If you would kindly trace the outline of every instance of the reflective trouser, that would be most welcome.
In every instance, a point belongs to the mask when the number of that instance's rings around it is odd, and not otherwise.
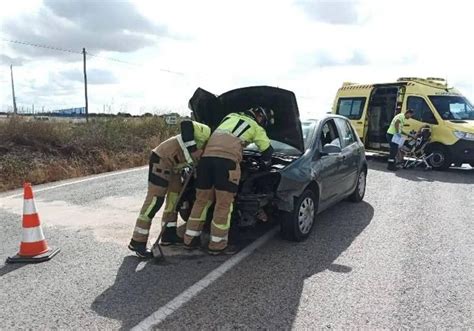
[[[208,209],[215,200],[215,204],[211,228],[211,233],[209,245],[209,249],[214,250],[222,250],[226,248],[227,244],[234,198],[237,191],[240,178],[240,166],[235,162],[228,159],[216,157],[203,157],[200,161],[197,170],[196,193],[196,200],[194,204],[188,221],[184,239],[185,244],[190,245],[193,238],[200,236],[206,220]]]
[[[388,168],[391,169],[396,168],[396,155],[397,157],[399,147],[398,144],[393,143],[392,141],[393,135],[388,133],[386,134],[386,138],[390,146],[390,152],[388,160]]]
[[[147,242],[152,220],[163,204],[166,194],[166,204],[162,219],[162,226],[168,220],[168,227],[174,227],[176,230],[177,220],[177,213],[174,212],[178,196],[181,189],[181,182],[180,175],[172,172],[173,163],[164,157],[161,157],[152,152],[150,159],[149,166],[148,187],[148,191],[135,226],[132,239],[138,242]]]

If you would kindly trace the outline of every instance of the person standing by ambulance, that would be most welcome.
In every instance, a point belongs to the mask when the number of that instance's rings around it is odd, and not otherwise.
[[[170,138],[162,143],[152,151],[149,162],[148,185],[148,192],[142,207],[133,232],[133,236],[128,247],[128,248],[136,253],[140,258],[149,258],[153,257],[151,250],[146,248],[147,243],[152,220],[163,204],[166,196],[166,200],[165,209],[162,218],[162,226],[166,225],[161,242],[162,245],[169,245],[182,243],[182,239],[177,236],[177,214],[175,211],[177,200],[182,187],[181,182],[181,170],[188,165],[195,164],[201,157],[203,149],[209,138],[211,132],[210,128],[206,125],[193,121],[186,120],[180,123],[181,134]]]
[[[254,142],[262,154],[262,161],[266,167],[270,165],[273,149],[264,128],[273,123],[273,111],[262,107],[255,107],[240,113],[232,113],[226,116],[211,136],[207,144],[201,160],[197,168],[196,193],[196,199],[189,217],[184,238],[185,248],[190,249],[198,248],[200,244],[200,236],[205,223],[209,207],[215,202],[213,217],[211,224],[211,233],[208,251],[210,255],[231,254],[236,252],[235,248],[228,245],[228,237],[234,198],[237,192],[240,178],[240,164],[243,153],[243,147]]]
[[[408,109],[405,113],[400,113],[393,118],[389,127],[387,131],[386,136],[387,140],[390,145],[390,154],[388,160],[388,164],[387,169],[393,171],[397,171],[396,163],[396,159],[398,152],[399,148],[398,144],[393,142],[394,135],[399,134],[403,134],[402,129],[406,120],[411,118],[414,112],[412,109]]]

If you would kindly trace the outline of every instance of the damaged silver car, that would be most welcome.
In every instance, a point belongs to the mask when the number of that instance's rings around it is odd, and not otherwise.
[[[364,146],[347,119],[337,115],[327,115],[321,118],[301,122],[295,95],[290,91],[270,86],[257,86],[236,89],[217,96],[198,87],[189,102],[195,120],[207,124],[214,130],[226,115],[232,112],[240,112],[254,106],[261,106],[273,109],[275,123],[266,130],[274,150],[271,168],[262,167],[259,160],[261,155],[255,146],[249,145],[244,149],[241,167],[242,174],[232,217],[232,226],[245,227],[255,226],[259,221],[271,221],[280,223],[282,236],[290,240],[301,241],[308,237],[316,220],[316,215],[336,203],[347,198],[358,203],[365,195],[367,168]],[[187,221],[194,199],[194,189],[191,182],[179,203],[181,217]]]

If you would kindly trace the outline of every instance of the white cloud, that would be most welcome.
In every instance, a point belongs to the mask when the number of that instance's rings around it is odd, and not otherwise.
[[[273,85],[292,90],[296,93],[303,115],[308,116],[329,111],[335,94],[344,80],[370,83],[392,81],[402,76],[444,76],[470,98],[474,98],[473,83],[474,72],[467,34],[470,29],[471,14],[469,1],[453,1],[446,3],[399,1],[393,3],[369,0],[353,1],[316,1],[311,3],[298,1],[177,1],[172,2],[138,1],[132,4],[138,21],[126,21],[120,33],[127,29],[146,30],[145,40],[153,41],[134,48],[119,37],[108,43],[102,41],[107,32],[85,35],[78,39],[79,43],[93,43],[101,56],[116,58],[137,64],[129,65],[92,57],[87,58],[90,77],[109,84],[94,85],[89,88],[91,111],[102,111],[104,104],[112,106],[113,111],[125,110],[136,113],[159,109],[177,110],[187,114],[187,101],[198,86],[218,94],[234,88],[251,85]],[[79,106],[83,104],[83,92],[80,80],[82,65],[78,54],[73,63],[64,53],[54,52],[55,60],[34,60],[14,69],[19,99],[27,105],[40,102],[48,107]],[[18,2],[8,5],[7,14],[0,13],[1,23],[24,19],[25,15],[38,15],[45,7],[39,2]],[[63,2],[54,12],[70,18],[73,25],[86,20],[93,23],[98,18],[89,12],[84,16],[72,15]],[[9,79],[1,79],[0,84],[0,103],[5,105],[11,102]],[[6,43],[1,41],[2,59],[28,56]],[[58,45],[57,34],[41,34],[43,43]],[[111,26],[97,20],[95,27],[108,31]],[[2,77],[9,77],[9,68],[4,64],[0,69]],[[72,28],[55,21],[56,27],[77,31]],[[69,77],[63,76],[64,72],[75,73]],[[159,35],[159,31],[166,31],[166,36]]]

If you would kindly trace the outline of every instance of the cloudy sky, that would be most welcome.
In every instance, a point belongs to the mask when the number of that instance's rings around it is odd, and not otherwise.
[[[81,50],[85,46],[87,53],[90,112],[114,112],[123,111],[134,113],[176,111],[187,115],[187,101],[198,86],[217,94],[239,87],[253,85],[272,85],[292,90],[296,94],[302,115],[309,117],[329,111],[337,89],[345,81],[368,83],[393,81],[401,76],[446,77],[450,85],[458,87],[469,99],[474,100],[474,71],[471,38],[473,10],[469,1],[444,1],[310,0],[164,1],[21,0],[4,2],[0,14],[0,110],[11,108],[11,94],[9,65],[13,63],[17,101],[20,108],[55,109],[84,106]],[[10,41],[48,46],[68,51],[30,46]]]

